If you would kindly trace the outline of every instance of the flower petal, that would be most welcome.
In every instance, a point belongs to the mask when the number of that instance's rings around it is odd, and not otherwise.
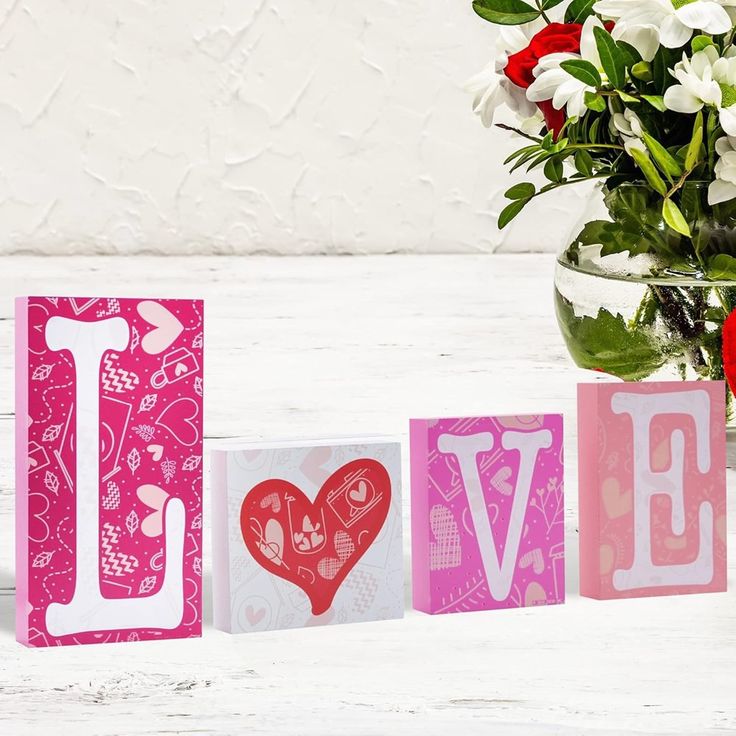
[[[667,89],[664,95],[664,104],[670,110],[682,113],[694,113],[703,108],[703,102],[686,89],[681,85],[674,85]]]
[[[659,32],[657,27],[653,25],[644,25],[640,26],[636,25],[628,26],[625,25],[621,27],[616,26],[613,30],[612,35],[615,40],[620,40],[628,43],[636,49],[645,61],[649,62],[653,60],[659,47]]]
[[[736,198],[736,185],[720,180],[715,180],[710,183],[708,190],[708,204],[712,205],[727,201]]]
[[[724,8],[714,2],[705,2],[701,0],[687,4],[675,11],[677,18],[686,26],[691,29],[699,29],[709,34],[718,34],[727,32],[731,27],[731,20]]]
[[[731,107],[721,109],[719,113],[719,121],[725,133],[729,136],[736,136],[736,105],[732,105]]]
[[[660,29],[660,41],[662,45],[668,48],[677,48],[682,46],[689,41],[693,34],[693,30],[681,22],[676,15],[670,15],[663,20]]]

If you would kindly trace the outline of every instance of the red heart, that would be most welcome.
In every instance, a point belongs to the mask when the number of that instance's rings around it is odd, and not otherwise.
[[[729,314],[724,323],[722,333],[722,346],[724,372],[732,392],[736,393],[736,309]]]
[[[343,465],[326,480],[312,504],[299,488],[285,480],[269,479],[258,484],[247,494],[241,507],[240,523],[244,542],[251,555],[264,569],[300,587],[308,596],[315,616],[328,610],[340,585],[380,532],[388,513],[391,499],[391,480],[384,466],[372,459],[358,459]]]

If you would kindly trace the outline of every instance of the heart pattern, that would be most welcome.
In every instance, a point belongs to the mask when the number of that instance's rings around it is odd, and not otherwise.
[[[147,450],[152,456],[153,462],[159,462],[163,455],[164,447],[159,444],[152,444],[147,446]]]
[[[510,496],[513,492],[513,487],[509,481],[512,474],[511,468],[507,466],[503,466],[494,474],[490,481],[491,486],[504,496]]]
[[[616,478],[608,478],[602,483],[601,494],[604,509],[609,519],[616,519],[621,517],[632,511],[633,505],[633,494],[632,490],[624,491],[621,490],[619,482]]]
[[[194,446],[199,439],[199,404],[188,396],[174,401],[161,412],[155,423],[167,429],[176,440],[186,446]]]
[[[137,495],[140,501],[154,511],[142,520],[141,526],[141,530],[145,536],[153,538],[159,536],[163,533],[163,510],[169,494],[158,486],[151,484],[145,484],[137,488]]]
[[[142,301],[137,306],[137,310],[140,316],[154,328],[141,339],[141,346],[146,353],[153,355],[159,354],[172,345],[182,332],[184,328],[181,322],[162,304],[152,301]]]
[[[274,478],[261,482],[247,493],[241,507],[240,520],[242,537],[249,553],[265,570],[301,588],[310,600],[313,615],[318,616],[329,609],[340,586],[355,565],[370,547],[383,526],[391,503],[391,481],[385,467],[376,460],[366,458],[348,462],[327,478],[312,502],[298,487],[286,481]]]
[[[460,535],[457,523],[450,509],[443,505],[432,506],[430,513],[430,527],[436,542],[430,542],[430,570],[436,570],[452,569],[460,566],[462,552]]]

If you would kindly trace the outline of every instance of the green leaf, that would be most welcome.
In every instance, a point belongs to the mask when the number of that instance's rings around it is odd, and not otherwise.
[[[585,176],[591,176],[593,173],[593,168],[594,164],[592,156],[585,149],[579,149],[574,156],[574,163],[577,170]]]
[[[603,28],[596,26],[593,29],[594,35],[602,66],[611,84],[614,88],[619,89],[624,86],[626,79],[626,71],[624,57],[622,53],[609,33]]]
[[[693,54],[694,54],[704,49],[709,46],[714,45],[713,39],[710,36],[701,34],[694,37],[691,42],[691,47]]]
[[[628,327],[620,314],[614,315],[606,309],[600,309],[595,317],[586,316],[576,317],[571,303],[555,291],[555,304],[559,326],[573,360],[580,367],[604,372],[628,381],[639,381],[651,375],[665,363],[668,357],[661,345],[646,327]]]
[[[473,5],[474,11],[482,18],[493,23],[504,25],[518,25],[532,21],[539,17],[541,12],[521,0],[474,0]]]
[[[651,66],[648,62],[640,61],[631,66],[631,75],[637,79],[646,82],[652,81],[652,73]],[[643,94],[642,97],[647,98]]]
[[[572,0],[572,1],[566,10],[564,19],[565,23],[578,23],[582,24],[587,17],[593,14],[593,6],[597,0]]]
[[[668,197],[664,199],[662,212],[665,222],[675,231],[687,237],[691,237],[691,232],[689,227],[678,206]]]
[[[663,172],[669,177],[679,177],[682,173],[682,169],[680,165],[677,161],[659,142],[646,132],[643,132],[642,137],[655,162]]]
[[[631,68],[642,61],[642,57],[636,48],[632,45],[624,41],[619,40],[615,43],[623,56],[626,68]]]
[[[560,67],[576,79],[591,87],[600,87],[602,83],[601,77],[598,71],[592,63],[582,59],[575,59],[560,62]]]
[[[631,148],[630,152],[635,162],[642,172],[650,185],[656,191],[663,196],[666,196],[667,188],[664,182],[657,172],[656,168],[649,158],[646,153],[635,148]]]
[[[640,99],[618,89],[618,94],[621,100],[626,103],[631,104],[639,104]]]
[[[606,110],[606,104],[604,98],[594,92],[587,90],[584,95],[584,104],[590,109],[596,112],[602,112]]]
[[[700,155],[703,139],[703,133],[702,112],[698,112],[699,122],[697,117],[696,119],[692,136],[685,155],[685,169],[690,172],[700,160]]]
[[[667,109],[664,103],[662,95],[652,95],[644,94],[640,96],[656,109],[661,112],[666,112]]]
[[[502,229],[517,216],[530,200],[530,198],[525,198],[523,199],[518,199],[513,201],[502,210],[499,216],[498,225],[498,230]]]
[[[708,271],[707,275],[710,280],[736,280],[736,257],[721,253],[710,259],[708,263]]]
[[[565,0],[543,0],[542,5],[542,10],[548,10],[558,5]]]
[[[506,165],[515,159],[529,152],[533,151],[537,151],[539,148],[538,144],[533,144],[519,149],[511,154],[504,160],[503,164]]]
[[[652,62],[652,71],[653,81],[655,88],[659,94],[663,94],[669,86],[675,83],[675,79],[671,75],[669,71],[679,59],[680,53],[660,46]]]
[[[534,184],[527,182],[523,182],[515,185],[508,189],[505,193],[505,197],[512,200],[527,199],[534,195],[536,190]]]
[[[544,167],[544,174],[549,181],[560,183],[563,178],[563,166],[562,162],[559,158],[555,157],[547,161]]]

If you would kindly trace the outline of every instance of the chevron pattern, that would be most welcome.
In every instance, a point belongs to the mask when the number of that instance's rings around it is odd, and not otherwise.
[[[109,523],[104,523],[101,544],[102,549],[101,564],[103,573],[107,575],[119,577],[133,573],[139,565],[138,559],[135,556],[113,551],[119,540],[120,529]]]
[[[139,377],[133,372],[123,369],[115,367],[114,360],[120,357],[113,353],[105,356],[104,363],[104,370],[102,374],[102,389],[109,392],[122,393],[133,390],[139,383]]]

